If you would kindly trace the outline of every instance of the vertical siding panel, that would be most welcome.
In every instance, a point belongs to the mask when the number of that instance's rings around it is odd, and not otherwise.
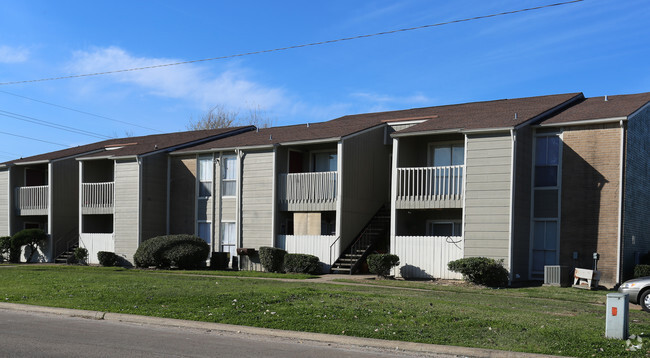
[[[509,266],[510,218],[511,184],[511,159],[512,141],[509,132],[491,135],[480,135],[468,136],[466,164],[465,232],[464,253],[466,257],[485,256],[497,259],[504,259],[505,267]],[[498,199],[484,197],[486,192],[497,195]]]
[[[139,173],[139,165],[137,160],[117,160],[115,164],[115,214],[114,218],[115,224],[114,230],[115,236],[115,252],[129,262],[133,264],[133,256],[139,244],[139,200],[140,196]]]
[[[242,247],[255,248],[262,246],[273,246],[273,239],[272,235],[273,225],[272,219],[273,203],[273,151],[267,152],[250,152],[246,153],[243,159],[242,182],[242,211],[241,216],[242,224]]]

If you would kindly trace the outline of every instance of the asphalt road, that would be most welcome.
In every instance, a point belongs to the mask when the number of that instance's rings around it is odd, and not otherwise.
[[[299,357],[353,358],[387,357],[455,357],[454,355],[418,354],[410,354],[406,352],[365,347],[347,346],[287,338],[276,338],[243,333],[216,331],[88,319],[38,313],[9,311],[0,309],[0,354],[4,357],[239,357],[280,357],[284,358]]]

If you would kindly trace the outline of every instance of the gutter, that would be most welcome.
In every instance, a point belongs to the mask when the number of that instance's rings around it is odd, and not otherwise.
[[[547,123],[549,124],[542,123],[534,126],[540,128],[548,128],[557,127],[589,125],[598,124],[616,123],[618,122],[627,121],[628,117],[614,117],[612,118],[607,118],[584,120],[572,121],[568,122],[554,123]]]

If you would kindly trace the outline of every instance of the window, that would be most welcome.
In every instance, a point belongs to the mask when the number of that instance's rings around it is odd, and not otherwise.
[[[541,136],[536,138],[535,161],[535,187],[553,187],[557,186],[558,182],[559,146],[559,138],[556,134],[549,136]]]
[[[204,240],[209,244],[211,243],[211,223],[209,222],[199,222],[198,225],[198,236]]]
[[[212,185],[213,177],[212,156],[203,156],[199,158],[198,174],[199,180],[199,197],[210,197],[212,194]]]
[[[313,172],[324,172],[337,171],[337,154],[334,152],[318,152],[313,154]]]
[[[237,165],[236,158],[234,155],[222,156],[222,196],[236,196],[236,167]]]
[[[461,236],[462,234],[461,222],[455,221],[438,221],[428,220],[427,223],[427,236]]]
[[[429,148],[429,165],[431,166],[438,167],[447,166],[464,165],[464,144],[449,144],[451,145],[437,146],[431,145]]]
[[[229,252],[231,257],[236,256],[236,231],[234,222],[221,222],[221,245],[220,252]]]
[[[544,266],[557,264],[556,258],[558,229],[558,224],[556,220],[537,220],[534,222],[533,235],[532,260],[532,269],[533,273],[540,273],[544,271]]]

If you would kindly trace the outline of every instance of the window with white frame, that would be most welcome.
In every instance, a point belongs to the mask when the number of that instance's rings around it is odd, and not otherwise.
[[[430,180],[431,192],[436,195],[447,194],[457,195],[461,194],[463,182],[463,166],[465,161],[464,154],[464,145],[461,143],[451,143],[449,144],[430,144],[428,156],[429,166],[434,168],[431,174],[434,180]]]
[[[222,177],[222,196],[236,196],[236,167],[237,165],[236,156],[232,155],[222,156],[222,171],[221,169]]]
[[[440,236],[444,237],[449,236],[461,236],[462,232],[461,221],[450,221],[428,220],[427,223],[427,236]]]
[[[201,238],[206,241],[206,243],[210,244],[211,242],[211,223],[209,222],[198,222],[198,228],[197,226],[198,236]]]
[[[236,226],[234,222],[221,222],[221,233],[220,252],[229,252],[231,257],[236,256]]]
[[[203,198],[212,196],[213,167],[212,162],[212,156],[201,156],[198,161],[199,165],[198,166],[199,189],[198,196]]]

